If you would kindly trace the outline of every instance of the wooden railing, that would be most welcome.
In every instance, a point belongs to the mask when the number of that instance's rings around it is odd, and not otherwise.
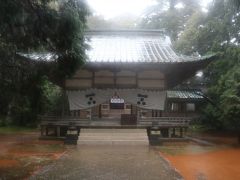
[[[136,125],[140,127],[151,127],[155,126],[162,127],[187,127],[192,119],[193,118],[187,117],[147,117],[145,118],[139,118],[137,119],[137,123]],[[68,116],[58,116],[60,117],[54,116],[38,116],[41,121],[41,125],[45,125],[49,126],[53,125],[64,126],[74,125],[75,126],[94,126],[95,124],[94,122],[98,122],[97,124],[103,126],[107,126],[106,122],[102,118],[102,124],[101,124],[101,120],[96,121],[92,121],[89,119],[84,119]],[[116,126],[118,123],[120,127],[121,126],[120,122],[112,120],[114,122],[116,122]]]
[[[139,125],[148,126],[155,126],[168,127],[172,127],[176,126],[185,127],[189,126],[189,124],[192,119],[193,118],[187,117],[148,117],[144,118],[140,118],[138,119],[138,123]]]
[[[68,125],[66,126],[73,125],[77,125],[75,126],[84,125],[89,125],[90,123],[90,119],[84,119],[68,116],[39,116],[39,118],[41,121],[41,125]]]

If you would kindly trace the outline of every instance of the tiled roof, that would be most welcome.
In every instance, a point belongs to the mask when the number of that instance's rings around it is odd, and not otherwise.
[[[182,99],[203,99],[203,96],[201,94],[203,93],[200,91],[186,91],[174,90],[170,90],[172,91],[167,91],[167,98]]]
[[[137,30],[133,31],[127,30],[111,31],[107,31],[87,31],[85,36],[87,40],[86,41],[90,48],[86,52],[88,56],[87,63],[119,63],[123,62],[130,63],[136,62],[153,63],[165,63],[188,62],[192,62],[207,59],[212,57],[212,55],[208,56],[188,56],[179,54],[175,52],[172,48],[171,42],[169,37],[163,35],[161,31],[147,30]],[[53,53],[17,53],[21,56],[32,60],[39,61],[52,61],[56,60],[58,56]]]
[[[172,49],[171,44],[169,37],[162,35],[162,32],[158,31],[150,31],[147,33],[145,32],[137,31],[134,34],[133,31],[114,31],[114,33],[108,31],[104,32],[104,31],[99,32],[95,31],[87,35],[90,40],[88,43],[90,48],[87,52],[88,58],[89,56],[88,62],[145,62],[160,63],[183,62],[196,61],[205,59],[207,57],[193,56],[187,56],[178,54]]]

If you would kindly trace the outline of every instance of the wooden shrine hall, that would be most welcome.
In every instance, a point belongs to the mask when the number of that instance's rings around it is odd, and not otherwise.
[[[193,90],[173,89],[178,85],[185,80],[195,75],[197,71],[206,67],[212,60],[215,56],[188,56],[176,53],[172,48],[169,37],[163,35],[161,31],[123,31],[90,31],[86,32],[86,38],[90,48],[87,52],[88,58],[85,64],[75,74],[72,78],[65,80],[65,88],[69,111],[62,116],[41,116],[41,128],[42,136],[47,136],[51,134],[50,131],[53,130],[56,136],[65,136],[68,126],[74,126],[79,129],[92,127],[97,128],[138,128],[159,129],[164,137],[175,137],[175,129],[179,129],[182,137],[183,130],[188,127],[190,120],[197,117],[199,104],[204,100],[200,90]],[[174,132],[171,136],[169,130]]]

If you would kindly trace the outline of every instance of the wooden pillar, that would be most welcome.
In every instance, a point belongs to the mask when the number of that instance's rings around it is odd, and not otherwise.
[[[48,127],[46,125],[46,136],[48,136]]]
[[[101,118],[102,117],[101,108],[101,103],[99,106],[99,110],[98,117]]]
[[[169,139],[169,128],[167,128],[166,131],[166,135]]]
[[[151,129],[149,128],[147,128],[147,135],[150,136],[151,134]]]
[[[62,96],[63,100],[61,113],[62,118],[65,114],[65,100],[67,99],[66,96],[66,91],[64,88],[63,93],[63,98]]]
[[[161,133],[164,138],[169,138],[169,128],[163,128],[165,129],[160,129]]]
[[[183,137],[183,128],[181,126],[180,131],[180,137]]]
[[[41,136],[45,135],[44,134],[44,126],[41,126]]]
[[[133,105],[131,103],[131,116],[133,113]]]
[[[173,128],[173,131],[172,136],[175,137],[176,136],[175,132],[175,128]]]
[[[59,126],[57,126],[57,137],[60,137],[60,131],[61,127]]]
[[[54,127],[54,136],[57,136],[57,127],[58,126]]]
[[[92,119],[92,108],[89,109],[89,115],[91,121]]]

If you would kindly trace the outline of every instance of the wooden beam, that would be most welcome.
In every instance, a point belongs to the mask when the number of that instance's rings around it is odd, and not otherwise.
[[[136,71],[136,77],[135,75],[136,81],[136,88],[140,87],[139,86],[138,79],[138,71]]]
[[[95,88],[95,73],[96,72],[92,71],[92,88]]]
[[[113,71],[113,75],[114,87],[116,87],[117,83],[116,71]]]

